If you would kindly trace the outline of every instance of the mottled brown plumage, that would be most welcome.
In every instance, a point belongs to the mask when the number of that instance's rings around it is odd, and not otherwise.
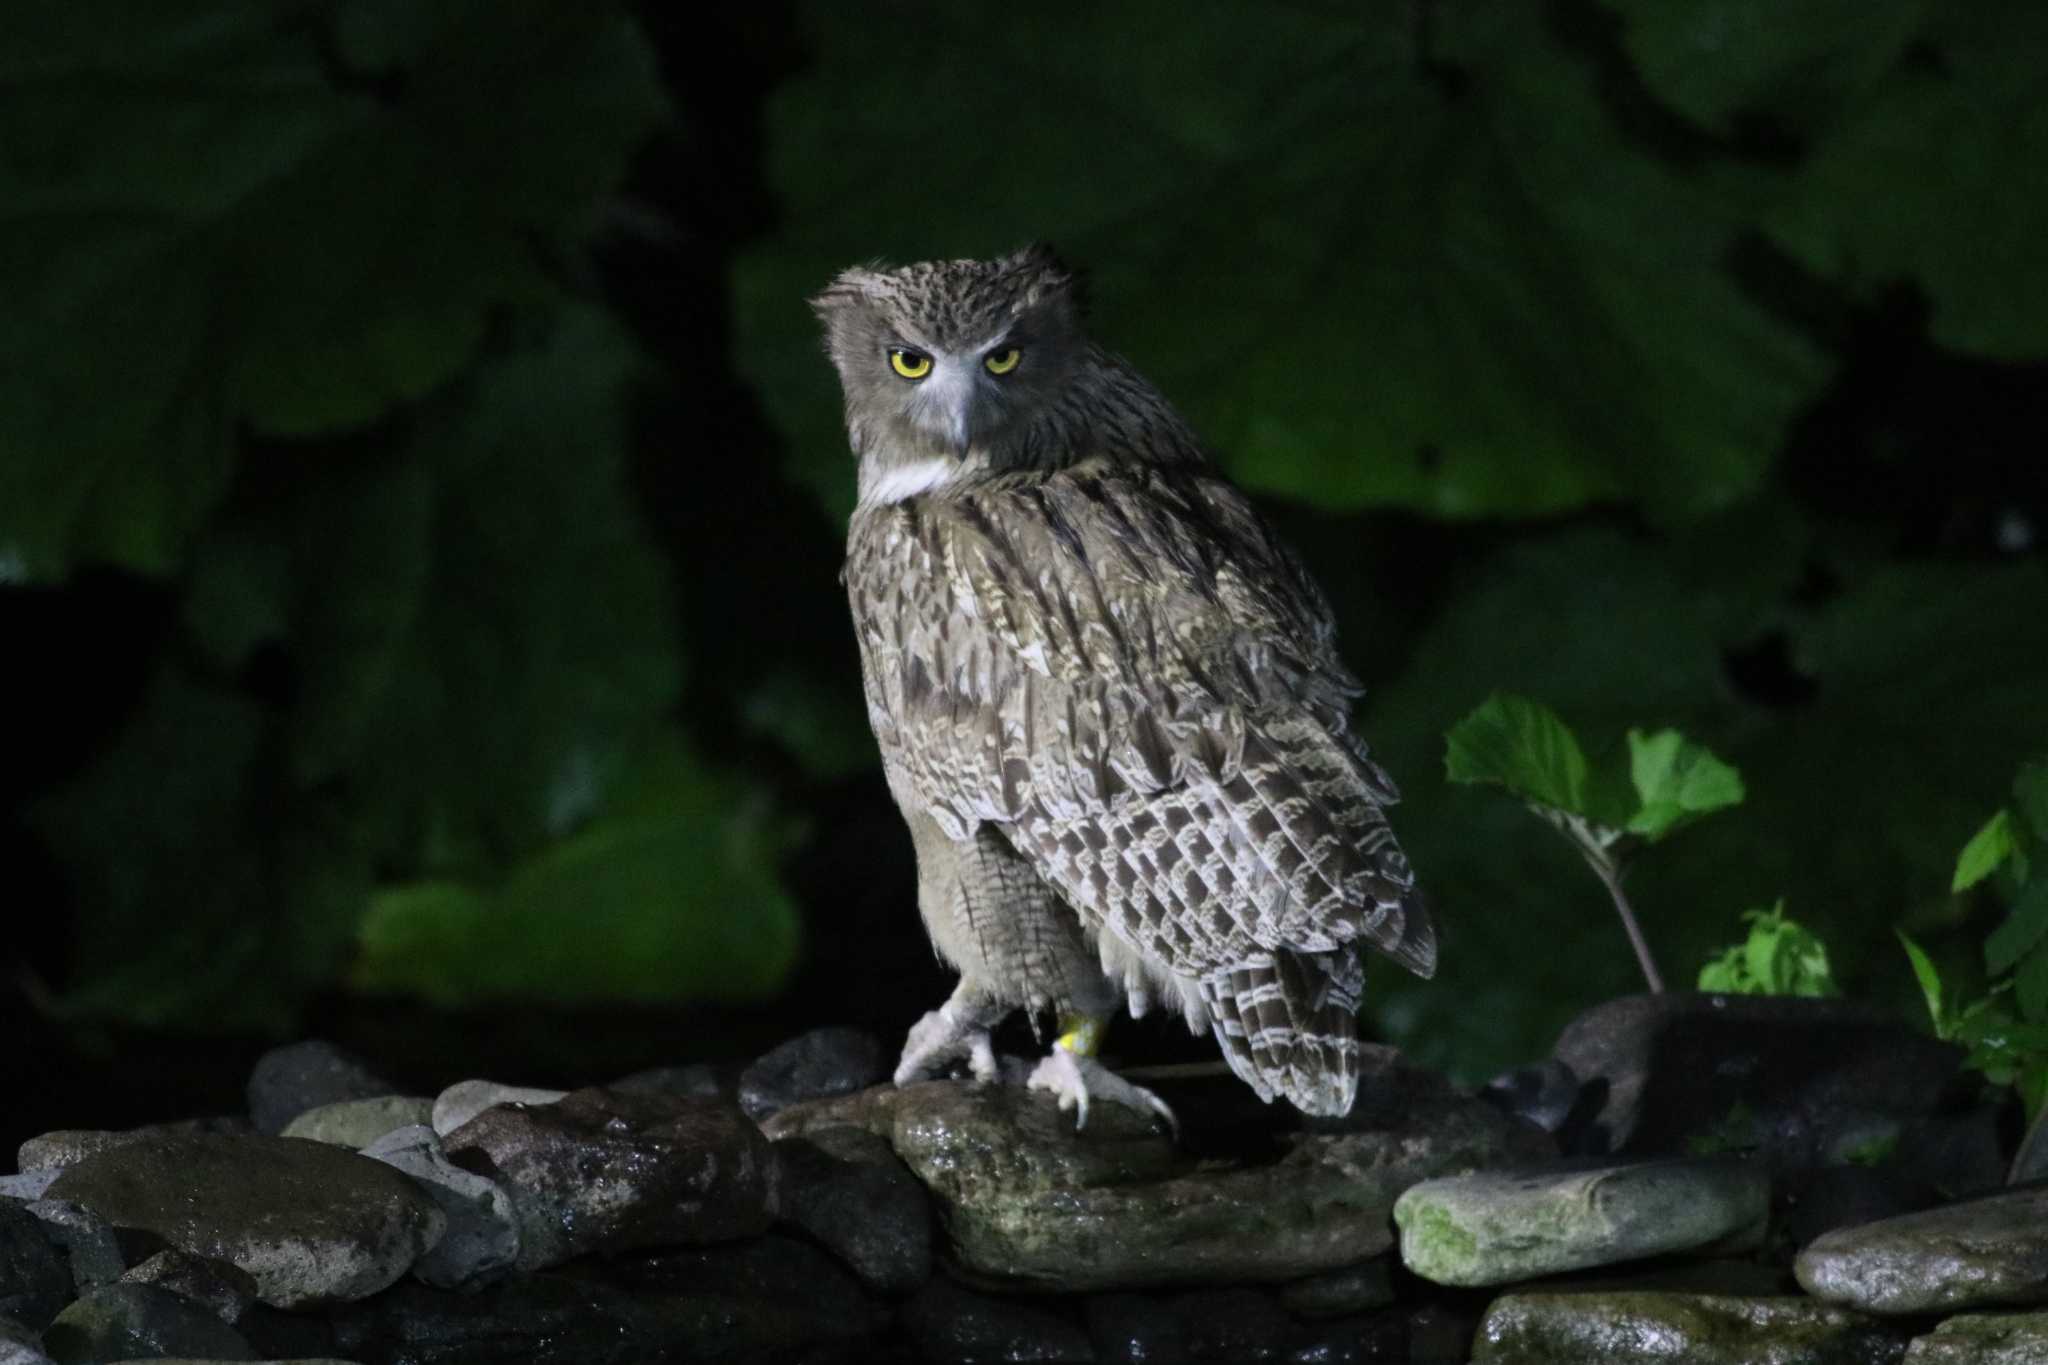
[[[1361,944],[1381,949],[1425,976],[1434,969],[1434,931],[1384,815],[1396,789],[1348,727],[1348,706],[1361,689],[1336,656],[1331,612],[1317,586],[1240,491],[1209,466],[1187,425],[1148,382],[1083,336],[1070,275],[1036,248],[999,260],[848,271],[816,300],[843,385],[863,496],[850,524],[845,578],[860,644],[868,707],[892,792],[910,823],[920,862],[920,905],[939,951],[963,972],[955,998],[905,1053],[911,1072],[964,1053],[964,1039],[1013,1008],[1094,1014],[1163,997],[1217,1038],[1232,1068],[1265,1099],[1280,1094],[1309,1113],[1344,1113],[1355,1095]],[[917,380],[894,368],[892,351],[931,364]]]

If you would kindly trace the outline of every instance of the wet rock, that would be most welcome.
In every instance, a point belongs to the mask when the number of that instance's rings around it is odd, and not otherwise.
[[[1827,1233],[1799,1253],[1794,1268],[1801,1286],[1818,1297],[1877,1313],[1951,1312],[1980,1307],[2048,1304],[2048,1187],[2032,1187]]]
[[[330,1103],[303,1112],[286,1125],[281,1135],[321,1142],[358,1150],[399,1128],[430,1123],[434,1108],[433,1099],[392,1095]]]
[[[849,1094],[877,1084],[889,1077],[888,1060],[878,1039],[863,1031],[842,1027],[819,1028],[781,1044],[757,1060],[742,1073],[739,1082],[739,1103],[745,1112],[758,1122],[794,1103]]]
[[[1760,1237],[1769,1213],[1770,1187],[1765,1172],[1751,1164],[1727,1159],[1683,1159],[1520,1174],[1492,1171],[1429,1181],[1410,1188],[1394,1207],[1403,1261],[1414,1273],[1440,1284],[1460,1286],[1497,1285],[1573,1269],[1618,1263],[1661,1254],[1727,1246]]]
[[[644,1069],[612,1082],[606,1088],[627,1093],[651,1093],[684,1098],[710,1098],[730,1093],[731,1089],[721,1078],[717,1069],[708,1064],[696,1063],[677,1066],[667,1066]]]
[[[278,1135],[296,1116],[312,1108],[344,1101],[393,1095],[398,1089],[380,1076],[361,1059],[323,1040],[307,1040],[270,1049],[257,1060],[247,1084],[248,1113],[259,1134]]]
[[[1606,1365],[1682,1361],[1689,1365],[1888,1365],[1902,1356],[1904,1340],[1877,1321],[1839,1308],[1794,1297],[1750,1298],[1646,1292],[1528,1292],[1497,1298],[1482,1320],[1472,1354],[1472,1363],[1512,1362],[1516,1365],[1573,1365],[1594,1360]]]
[[[1732,1120],[1740,1120],[1742,1135],[1775,1170],[1823,1165],[1847,1134],[1915,1121],[1963,1106],[1965,1086],[1958,1080],[1962,1049],[1906,1027],[1881,1010],[1834,1000],[1672,993],[1618,998],[1587,1010],[1566,1027],[1552,1054],[1596,1093],[1582,1150],[1657,1155],[1683,1153],[1694,1138],[1725,1139]]]
[[[0,1315],[36,1329],[48,1323],[75,1294],[72,1275],[64,1256],[51,1241],[41,1221],[21,1206],[0,1203]]]
[[[929,1196],[885,1140],[857,1127],[824,1128],[774,1145],[781,1172],[781,1216],[814,1237],[847,1264],[871,1289],[888,1294],[909,1293],[929,1279],[932,1267],[932,1212]]]
[[[18,1149],[17,1165],[22,1173],[57,1170],[113,1147],[166,1135],[212,1134],[217,1135],[246,1135],[254,1130],[245,1118],[235,1117],[203,1118],[149,1125],[127,1130],[57,1130],[26,1140]]]
[[[443,1232],[446,1218],[408,1178],[380,1163],[327,1145],[295,1139],[196,1135],[162,1135],[106,1150],[71,1167],[51,1187],[51,1195],[81,1204],[120,1226],[151,1230],[182,1250],[232,1262],[255,1277],[263,1302],[282,1308],[310,1307],[363,1297],[391,1285]]]
[[[153,1285],[123,1283],[98,1288],[63,1310],[43,1335],[43,1351],[60,1365],[85,1365],[142,1358],[179,1357],[219,1361],[255,1360],[257,1354],[240,1334],[204,1308],[174,1293]]]
[[[0,1365],[53,1365],[42,1350],[40,1335],[22,1323],[0,1315]]]
[[[254,1278],[232,1263],[171,1248],[153,1255],[123,1274],[122,1282],[155,1285],[198,1303],[230,1326],[238,1324],[256,1302],[258,1289]]]
[[[334,1313],[335,1353],[361,1360],[403,1360],[448,1365],[640,1365],[646,1361],[745,1362],[804,1359],[806,1350],[857,1341],[882,1325],[850,1276],[824,1253],[792,1239],[771,1235],[741,1243],[580,1265],[506,1281],[474,1293],[452,1294],[409,1283]]]
[[[1344,1267],[1285,1284],[1280,1289],[1281,1302],[1286,1309],[1299,1317],[1315,1319],[1355,1315],[1387,1306],[1395,1300],[1389,1260],[1384,1256],[1355,1265]]]
[[[1189,1357],[1195,1361],[1213,1361],[1235,1365],[1283,1359],[1288,1348],[1291,1324],[1285,1312],[1270,1294],[1249,1288],[1226,1288],[1178,1298],[1176,1306],[1184,1324]]]
[[[937,1081],[791,1106],[763,1126],[776,1138],[852,1123],[883,1136],[933,1195],[954,1260],[965,1276],[1015,1287],[1084,1292],[1176,1284],[1267,1282],[1293,1279],[1369,1259],[1392,1245],[1386,1219],[1394,1200],[1407,1186],[1435,1175],[1500,1164],[1527,1152],[1510,1121],[1476,1100],[1428,1116],[1426,1123],[1344,1132],[1278,1134],[1272,1160],[1256,1164],[1197,1162],[1155,1129],[1149,1118],[1115,1105],[1100,1106],[1082,1131],[1042,1093],[1011,1085],[983,1086]]]
[[[569,1092],[549,1089],[510,1086],[482,1079],[473,1079],[455,1083],[443,1090],[435,1100],[430,1122],[435,1131],[444,1137],[488,1109],[501,1106],[543,1106],[558,1103]]]
[[[42,1222],[45,1235],[64,1252],[78,1295],[119,1280],[128,1266],[113,1227],[107,1220],[76,1203],[63,1200],[47,1199],[26,1206],[28,1212]]]
[[[1186,1326],[1172,1303],[1150,1295],[1120,1293],[1092,1296],[1083,1304],[1087,1331],[1100,1365],[1180,1365],[1189,1360]]]
[[[625,1094],[590,1087],[544,1107],[491,1107],[444,1138],[450,1159],[496,1178],[511,1199],[519,1229],[518,1269],[525,1274],[593,1251],[614,1254],[639,1248],[692,1244],[765,1232],[773,1217],[773,1154],[759,1130],[729,1101]]]
[[[1904,1356],[1905,1365],[2039,1365],[2048,1359],[2048,1312],[2027,1313],[1969,1314],[1952,1317],[1939,1324],[1931,1333],[1913,1339]]]
[[[1095,1358],[1087,1332],[1060,1306],[1044,1301],[991,1297],[972,1292],[942,1278],[933,1280],[902,1310],[904,1326],[926,1359],[938,1362],[1009,1362],[1013,1365],[1087,1365]]]
[[[1409,1365],[1436,1365],[1437,1361],[1463,1365],[1468,1358],[1464,1345],[1470,1338],[1469,1325],[1463,1330],[1456,1351],[1430,1352],[1427,1341],[1419,1343],[1412,1339],[1408,1317],[1397,1311],[1383,1311],[1298,1324],[1291,1329],[1283,1356],[1278,1357],[1296,1365],[1384,1365],[1388,1362],[1405,1362]]]
[[[385,1163],[413,1178],[434,1201],[448,1220],[444,1235],[414,1265],[411,1272],[425,1283],[443,1288],[466,1288],[485,1283],[508,1271],[516,1263],[520,1243],[516,1212],[510,1196],[495,1180],[454,1165],[445,1154],[440,1136],[423,1123],[391,1131],[363,1148],[361,1155]]]
[[[43,1198],[50,1183],[54,1181],[61,1167],[49,1167],[32,1171],[0,1176],[0,1198],[8,1198],[26,1202],[33,1202]]]

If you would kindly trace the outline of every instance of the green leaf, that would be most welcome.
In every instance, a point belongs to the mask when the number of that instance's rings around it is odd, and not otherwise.
[[[1732,946],[1722,951],[1719,956],[1702,967],[1695,988],[1707,993],[1746,994],[1751,978],[1746,964],[1744,947]]]
[[[1978,883],[1991,874],[2011,856],[2014,849],[2009,811],[2000,808],[1971,838],[1959,854],[1951,884],[1951,892],[1961,892]]]
[[[1641,806],[1628,822],[1628,829],[1654,842],[1702,815],[1740,803],[1745,795],[1740,773],[1705,748],[1668,729],[1649,736],[1636,729],[1628,733],[1631,778]]]
[[[1527,800],[1572,814],[1585,815],[1586,758],[1573,732],[1554,711],[1528,698],[1496,692],[1446,733],[1445,769],[1448,780],[1462,784],[1497,783]]]
[[[1926,1004],[1931,1022],[1937,1037],[1944,1039],[1952,1037],[1954,1033],[1953,1023],[1947,1010],[1943,983],[1932,961],[1920,947],[1902,931],[1894,930],[1907,955]]]
[[[1811,151],[1787,198],[1770,214],[1769,227],[1778,241],[1812,271],[1868,300],[1903,280],[1916,284],[1930,300],[1929,332],[1941,346],[2009,362],[2037,361],[2048,355],[2048,275],[2039,246],[2048,233],[2048,107],[2039,97],[2041,54],[2048,49],[2048,8],[2029,2],[1931,5],[1912,60],[1896,62],[1883,80],[1844,106]]]
[[[238,429],[299,436],[362,426],[443,386],[471,362],[488,321],[503,308],[550,295],[539,253],[578,234],[663,106],[645,44],[611,5],[563,6],[544,0],[469,0],[420,6],[403,60],[368,79],[348,70],[323,30],[354,7],[312,7],[287,23],[273,8],[234,0],[82,1],[44,9],[0,49],[0,336],[0,555],[32,581],[60,578],[75,562],[106,561],[160,576],[180,565],[193,531],[222,498],[235,465]]]
[[[2016,898],[2006,919],[1985,939],[1984,954],[1987,969],[1994,973],[2007,971],[2048,936],[2048,878],[2030,882]]]
[[[496,885],[438,881],[390,887],[374,896],[363,924],[351,982],[359,990],[412,992],[448,1008],[523,999],[641,1003],[759,999],[781,984],[795,958],[797,911],[770,871],[786,839],[745,782],[704,768],[669,734],[652,744],[617,804],[573,835],[534,854]]]
[[[2013,979],[2014,1000],[2022,1017],[2033,1024],[2048,1025],[2048,944],[2038,943],[2015,964]]]
[[[741,363],[786,429],[796,477],[842,514],[851,505],[852,471],[833,382],[803,300],[837,271],[862,260],[987,254],[1046,237],[1090,269],[1101,334],[1182,405],[1234,475],[1259,488],[1333,507],[1396,505],[1450,518],[1542,514],[1613,500],[1634,500],[1674,518],[1726,505],[1757,484],[1788,420],[1826,377],[1811,347],[1743,294],[1725,264],[1746,223],[1731,198],[1645,154],[1618,134],[1591,69],[1547,29],[1539,6],[1439,3],[1420,26],[1408,6],[1109,6],[1012,10],[997,49],[969,13],[882,12],[818,0],[797,7],[797,29],[813,60],[771,95],[764,126],[770,183],[784,212],[736,268],[734,310]],[[997,176],[986,132],[971,120],[932,119],[932,109],[1032,108],[1029,128],[1003,140]]]

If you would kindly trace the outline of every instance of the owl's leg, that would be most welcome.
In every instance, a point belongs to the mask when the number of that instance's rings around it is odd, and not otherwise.
[[[991,1082],[998,1074],[989,1031],[1008,1011],[964,979],[940,1009],[929,1012],[911,1028],[892,1080],[899,1086],[944,1073],[954,1062],[965,1061],[976,1081]]]
[[[1029,1076],[1028,1088],[1048,1091],[1056,1097],[1060,1110],[1075,1110],[1077,1130],[1085,1127],[1092,1099],[1106,1100],[1163,1118],[1177,1139],[1179,1132],[1177,1119],[1169,1106],[1151,1091],[1120,1078],[1094,1058],[1107,1020],[1095,1015],[1074,1015],[1061,1018],[1061,1032],[1049,1054]]]

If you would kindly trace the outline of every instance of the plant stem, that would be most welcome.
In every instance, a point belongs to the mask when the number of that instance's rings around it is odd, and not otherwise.
[[[1587,849],[1587,861],[1606,887],[1621,919],[1651,993],[1664,993],[1665,987],[1646,940],[1621,885],[1619,868],[1603,849],[1598,857]]]

